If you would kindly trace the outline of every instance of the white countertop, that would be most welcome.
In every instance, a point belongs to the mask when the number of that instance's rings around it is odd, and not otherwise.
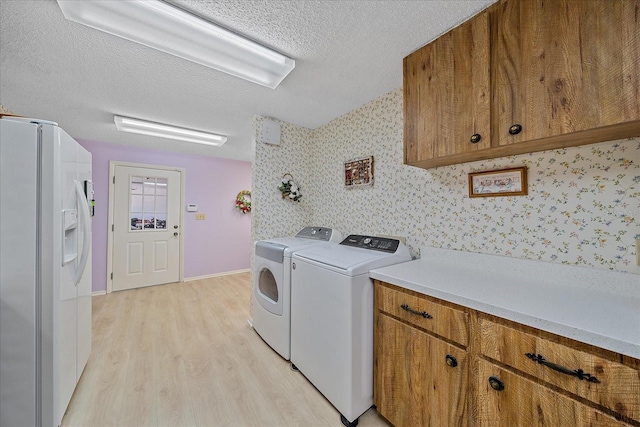
[[[593,345],[640,359],[640,275],[537,261],[435,248],[427,247],[421,249],[421,259],[370,271],[370,277],[427,295]]]

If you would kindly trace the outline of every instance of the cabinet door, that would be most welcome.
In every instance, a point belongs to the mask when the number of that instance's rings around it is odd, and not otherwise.
[[[496,70],[497,128],[498,135],[494,135],[500,146],[608,126],[640,119],[640,0],[503,0],[497,15],[497,39],[494,48]],[[522,132],[511,136],[508,129],[516,124],[522,125]]]
[[[467,352],[385,315],[379,313],[376,326],[375,381],[377,410],[396,427],[421,427],[467,426]]]
[[[490,147],[490,136],[489,41],[489,14],[485,12],[455,28],[404,59],[404,135],[405,163],[410,164],[439,157],[485,149]],[[470,138],[476,133],[482,136],[478,143],[471,143]]]
[[[477,412],[477,426],[503,427],[524,426],[578,426],[601,427],[622,427],[628,425],[598,410],[562,395],[544,386],[506,370],[500,368],[484,360],[479,360],[477,380],[478,405]],[[499,388],[502,384],[503,390],[495,390],[488,381],[493,377],[493,385]]]

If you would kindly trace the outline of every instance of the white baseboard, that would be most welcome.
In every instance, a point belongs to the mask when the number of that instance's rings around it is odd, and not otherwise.
[[[217,273],[209,275],[199,276],[187,278],[184,278],[184,282],[199,280],[211,278],[224,276],[243,273],[249,272],[252,270],[250,269],[242,269],[244,270],[229,271],[227,272]]]
[[[182,281],[185,282],[199,280],[210,278],[225,276],[230,275],[243,273],[250,272],[252,269],[243,269],[241,270],[231,271],[201,276],[186,278]],[[92,296],[106,295],[107,294],[106,290],[101,290],[97,291],[93,291]]]

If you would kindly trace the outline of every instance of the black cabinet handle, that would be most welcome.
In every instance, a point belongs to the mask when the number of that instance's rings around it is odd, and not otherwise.
[[[458,364],[457,360],[454,356],[450,355],[446,355],[445,360],[446,364],[450,367],[456,367]]]
[[[529,353],[525,353],[526,357],[538,363],[548,367],[556,371],[567,375],[574,376],[581,380],[585,380],[592,383],[600,383],[600,381],[594,376],[588,373],[586,373],[581,369],[572,370],[557,364],[547,361],[542,355],[538,354]]]
[[[482,138],[481,135],[476,133],[477,134],[473,134],[470,139],[470,142],[474,144],[478,143],[481,139]]]
[[[521,132],[522,128],[523,127],[519,124],[513,124],[509,129],[509,134],[514,135],[515,135]]]
[[[424,318],[431,319],[432,317],[430,314],[424,311],[420,312],[416,310],[413,309],[406,304],[402,304],[400,307],[406,311],[407,311],[413,314],[421,316]]]
[[[498,378],[494,376],[490,376],[488,381],[490,385],[494,390],[499,391],[503,391],[505,387],[503,382]]]

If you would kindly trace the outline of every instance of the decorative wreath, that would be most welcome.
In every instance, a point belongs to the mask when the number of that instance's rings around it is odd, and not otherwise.
[[[248,190],[244,190],[239,192],[236,198],[235,207],[239,210],[244,214],[245,214],[251,211],[251,201],[247,199],[247,195],[250,199],[252,193]]]
[[[283,176],[282,180],[278,187],[281,193],[283,199],[288,198],[291,200],[299,202],[302,195],[300,192],[300,187],[295,183],[291,174],[285,173]]]

